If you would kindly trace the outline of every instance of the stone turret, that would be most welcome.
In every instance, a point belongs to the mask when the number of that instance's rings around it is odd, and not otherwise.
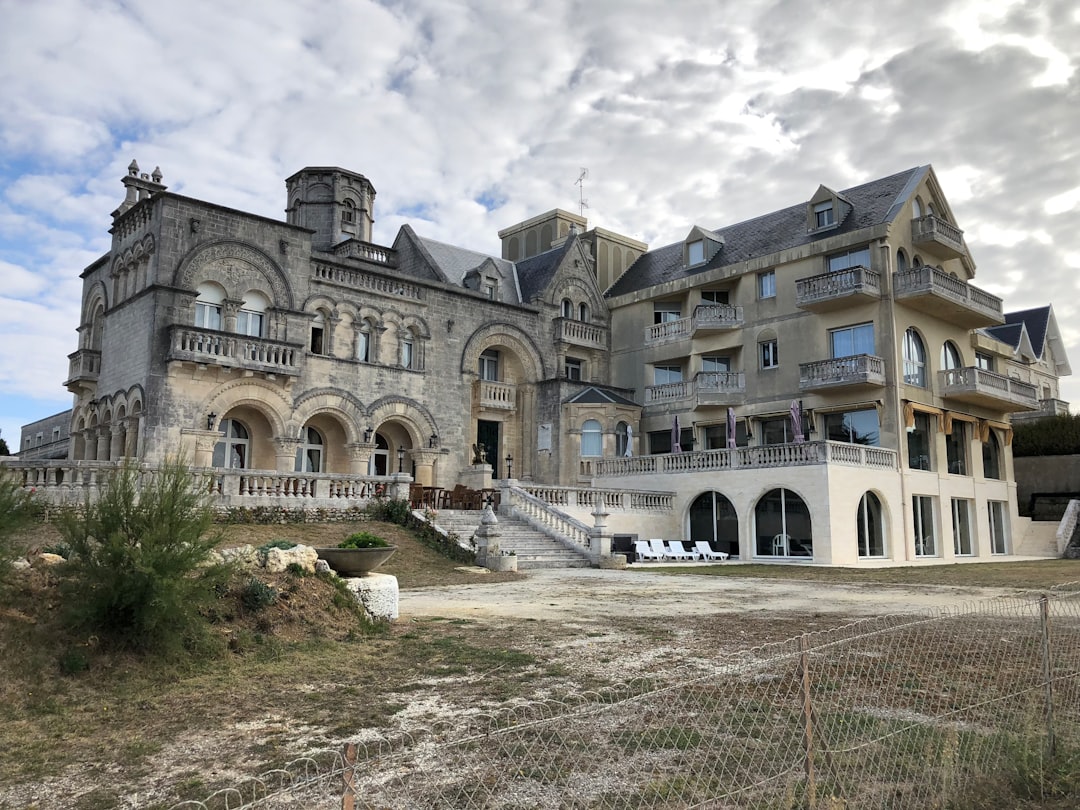
[[[313,230],[312,247],[318,250],[327,250],[350,238],[370,243],[372,234],[375,189],[368,179],[362,175],[334,167],[307,167],[287,179],[288,206],[286,212],[288,223]]]
[[[137,162],[133,159],[129,166],[127,175],[121,179],[126,191],[125,199],[121,204],[112,214],[114,221],[139,202],[148,198],[153,194],[165,191],[167,187],[161,183],[163,176],[160,168],[156,167],[151,174],[141,173]]]

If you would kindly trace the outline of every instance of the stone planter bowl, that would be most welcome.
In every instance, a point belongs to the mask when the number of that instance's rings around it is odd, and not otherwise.
[[[362,576],[376,569],[386,562],[398,548],[392,545],[387,547],[359,549],[325,548],[316,548],[319,558],[326,561],[330,568],[343,577],[357,577]]]

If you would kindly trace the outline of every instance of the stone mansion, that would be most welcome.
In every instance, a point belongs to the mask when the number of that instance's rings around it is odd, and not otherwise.
[[[82,319],[66,385],[75,397],[65,464],[71,469],[130,457],[152,465],[179,451],[198,466],[237,476],[236,496],[305,495],[319,501],[364,490],[353,483],[406,477],[431,489],[498,484],[579,524],[603,514],[614,537],[701,539],[744,560],[796,560],[827,564],[939,562],[1045,552],[1029,521],[1018,516],[1011,450],[1011,419],[1067,409],[1058,399],[1058,376],[1071,373],[1051,307],[1006,314],[1000,299],[974,285],[975,263],[931,166],[921,166],[838,192],[822,185],[788,208],[715,229],[688,222],[685,240],[655,249],[558,209],[503,229],[501,257],[428,239],[404,225],[390,246],[372,243],[376,190],[365,176],[335,167],[308,167],[287,178],[284,222],[167,192],[159,170],[147,176],[132,161],[112,223],[112,249],[83,271]]]

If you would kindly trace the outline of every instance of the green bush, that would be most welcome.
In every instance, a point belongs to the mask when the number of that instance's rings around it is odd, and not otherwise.
[[[72,549],[65,543],[61,543],[48,544],[42,548],[42,553],[50,553],[68,559],[72,556]]]
[[[258,547],[257,551],[264,557],[268,551],[273,549],[288,550],[293,548],[298,544],[294,541],[285,539],[275,539]]]
[[[278,595],[276,589],[253,576],[241,590],[241,601],[245,609],[254,613],[262,610],[276,602]]]
[[[412,510],[408,501],[403,499],[381,498],[376,498],[367,505],[365,511],[370,519],[387,522],[402,526],[408,526],[412,515]]]
[[[32,496],[20,486],[16,480],[9,478],[0,478],[0,581],[8,571],[11,561],[19,554],[12,540],[17,532],[30,523],[33,517]]]
[[[385,548],[390,545],[386,540],[369,532],[361,531],[348,536],[345,540],[338,544],[338,548],[350,549]]]
[[[220,536],[208,533],[214,520],[204,493],[197,491],[188,469],[179,461],[169,461],[142,482],[136,468],[128,466],[112,475],[96,502],[87,502],[82,512],[63,515],[59,527],[73,554],[61,569],[67,621],[77,630],[92,632],[121,646],[168,656],[185,651],[209,652],[213,646],[204,613],[218,598],[223,586],[231,576],[231,567],[212,561],[211,556]]]
[[[1015,425],[1012,448],[1014,457],[1024,457],[1080,454],[1080,416],[1071,414],[1044,418]]]

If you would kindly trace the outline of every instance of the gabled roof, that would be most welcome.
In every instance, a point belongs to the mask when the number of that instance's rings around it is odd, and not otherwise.
[[[1006,325],[1016,325],[1023,324],[1029,336],[1036,357],[1041,359],[1046,341],[1051,314],[1051,307],[1049,305],[1042,307],[1034,308],[1005,314]]]
[[[638,404],[613,392],[593,386],[589,386],[568,398],[564,400],[564,404],[612,404],[636,407],[642,407]]]
[[[492,257],[482,253],[423,237],[417,237],[448,282],[460,286],[469,271],[476,269],[488,261],[493,262],[508,278],[514,274],[514,263],[504,259]]]
[[[1015,351],[1020,349],[1026,335],[1025,327],[1023,322],[1018,322],[983,328],[981,331],[989,335],[995,339],[1010,346]]]
[[[1062,338],[1053,311],[1052,305],[1043,306],[1004,314],[1006,323],[1000,326],[987,328],[985,331],[997,339],[1009,344],[1014,350],[1021,354],[1025,353],[1037,360],[1043,360],[1048,346],[1053,346],[1054,372],[1060,376],[1071,375],[1071,368],[1066,355]]]
[[[560,245],[544,252],[517,262],[516,265],[523,302],[528,302],[532,300],[546,289],[554,277],[563,259],[577,237],[572,235]]]
[[[643,254],[607,291],[608,297],[636,291],[715,268],[733,264],[841,234],[860,230],[894,220],[901,208],[902,198],[911,193],[919,182],[930,170],[930,166],[921,166],[845,190],[838,195],[851,204],[853,210],[838,227],[822,232],[807,233],[807,201],[746,221],[718,229],[714,232],[723,240],[723,246],[710,261],[687,270],[683,264],[683,242],[662,247]]]

